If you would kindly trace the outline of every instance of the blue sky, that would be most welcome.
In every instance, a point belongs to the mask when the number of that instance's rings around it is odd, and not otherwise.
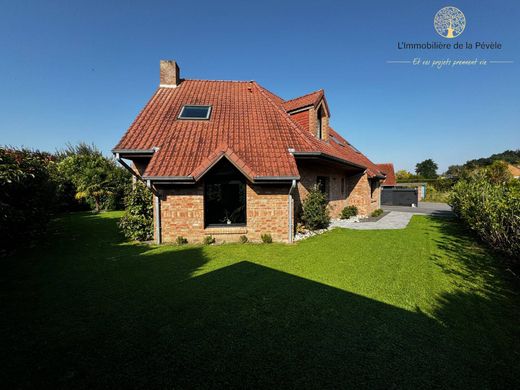
[[[324,87],[332,113],[331,125],[375,162],[393,161],[397,169],[413,170],[416,162],[432,157],[443,171],[449,165],[509,149],[520,148],[520,3],[516,1],[335,1],[260,1],[208,1],[2,1],[0,6],[0,143],[52,151],[70,142],[95,142],[107,155],[158,86],[159,59],[175,59],[181,65],[181,75],[187,78],[249,80],[253,79],[284,98],[291,98]],[[437,36],[433,28],[433,18],[438,9],[452,4],[463,11],[467,20],[466,30],[454,41]],[[500,41],[503,50],[415,50],[396,50],[398,41],[415,42]],[[514,64],[494,64],[478,67],[462,67],[439,70],[407,64],[387,64],[386,60],[409,60],[415,57],[438,59],[463,59],[514,60]]]

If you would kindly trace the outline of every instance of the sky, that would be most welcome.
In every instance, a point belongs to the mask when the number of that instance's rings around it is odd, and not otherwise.
[[[159,60],[174,59],[180,64],[181,77],[198,79],[255,80],[283,98],[290,99],[324,87],[331,112],[331,125],[374,162],[394,162],[395,168],[413,171],[417,162],[430,158],[438,163],[440,173],[450,165],[520,147],[520,4],[517,0],[477,1],[396,0],[390,1],[204,1],[48,1],[0,0],[0,145],[22,146],[50,151],[81,141],[95,143],[107,156],[159,85]],[[433,19],[438,9],[448,5],[457,6],[466,16],[466,28],[459,37],[452,39],[441,38],[434,30]],[[456,43],[454,42],[501,42],[502,50],[398,50],[397,42],[421,43],[428,42]],[[435,67],[386,61],[409,61],[415,58],[430,59],[514,61],[478,66]]]

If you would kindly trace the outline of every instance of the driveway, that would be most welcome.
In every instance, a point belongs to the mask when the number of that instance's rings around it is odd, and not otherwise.
[[[450,206],[446,203],[424,202],[419,202],[418,207],[398,206],[390,206],[382,205],[382,209],[386,211],[393,211],[406,212],[416,214],[430,215],[435,216],[446,217],[450,217],[454,216]]]

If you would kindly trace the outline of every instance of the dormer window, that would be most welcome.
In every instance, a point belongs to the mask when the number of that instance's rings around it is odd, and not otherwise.
[[[184,105],[179,115],[178,119],[204,120],[208,120],[210,116],[211,112],[211,106],[201,105]]]

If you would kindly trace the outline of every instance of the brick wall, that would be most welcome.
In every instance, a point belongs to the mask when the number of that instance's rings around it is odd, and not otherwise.
[[[204,196],[203,183],[193,186],[175,186],[161,191],[161,210],[162,242],[174,242],[178,236],[183,236],[191,243],[201,242],[206,235],[211,235],[219,242],[229,242],[238,241],[241,235],[246,235],[250,241],[261,241],[261,234],[270,233],[274,241],[283,242],[288,242],[288,199],[289,185],[268,185],[258,186],[247,184],[246,193],[247,227],[204,227]]]
[[[380,187],[378,186],[371,196],[370,184],[366,174],[356,174],[312,162],[299,163],[299,168],[301,179],[298,185],[298,190],[295,196],[295,206],[297,215],[301,210],[302,203],[309,191],[317,182],[317,176],[324,176],[329,177],[329,203],[330,213],[333,218],[337,218],[345,206],[350,205],[355,205],[358,209],[359,215],[368,215],[374,210],[380,207]]]
[[[349,200],[349,205],[355,205],[358,209],[359,215],[368,215],[373,211],[380,208],[380,184],[378,183],[376,188],[372,193],[367,174],[366,173],[362,175],[352,176],[347,179],[348,194]]]

